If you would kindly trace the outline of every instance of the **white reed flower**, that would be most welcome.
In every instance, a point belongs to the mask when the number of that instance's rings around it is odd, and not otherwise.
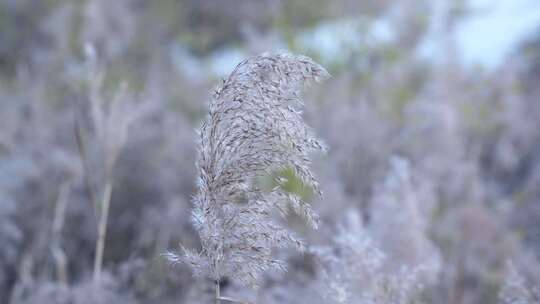
[[[197,164],[199,172],[199,190],[193,200],[194,206],[192,217],[193,223],[201,238],[202,250],[196,253],[186,249],[181,257],[168,254],[172,261],[180,260],[191,266],[196,276],[208,276],[217,281],[224,277],[230,277],[243,283],[255,286],[260,273],[271,268],[284,270],[286,264],[272,257],[272,248],[293,246],[302,249],[304,245],[291,232],[274,220],[273,214],[276,210],[284,216],[290,209],[301,216],[313,227],[317,227],[317,217],[308,204],[295,195],[284,192],[280,186],[265,192],[256,181],[260,178],[290,167],[302,181],[320,194],[318,184],[310,168],[309,153],[325,149],[323,143],[313,135],[312,131],[303,121],[301,109],[303,105],[300,94],[304,84],[328,77],[328,73],[320,66],[307,57],[282,53],[275,55],[265,54],[247,59],[239,64],[227,79],[217,88],[209,106],[209,115],[200,130],[199,157]]]

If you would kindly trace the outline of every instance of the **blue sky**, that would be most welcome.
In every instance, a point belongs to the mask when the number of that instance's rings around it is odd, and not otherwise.
[[[516,45],[531,34],[535,30],[540,29],[540,0],[473,0],[472,4],[476,12],[457,27],[456,37],[462,58],[466,64],[481,65],[489,67],[495,66],[500,63],[504,58],[514,50]]]
[[[458,55],[464,64],[470,66],[482,66],[489,69],[497,67],[511,52],[515,50],[517,45],[536,30],[540,30],[540,0],[469,0],[473,13],[459,22],[455,33]],[[373,24],[370,35],[359,37],[357,29],[362,20],[350,19],[336,20],[321,24],[315,28],[300,34],[297,42],[306,49],[316,49],[324,62],[324,58],[335,60],[341,57],[348,46],[372,39],[379,41],[392,40],[393,36],[392,27],[385,18],[381,18]],[[221,50],[212,56],[208,69],[214,74],[224,76],[233,68],[235,64],[247,55],[245,50],[233,47]],[[444,37],[435,25],[420,49],[420,55],[436,61],[441,58],[440,54],[444,54]],[[187,62],[186,56],[174,56],[181,61],[177,64],[184,69],[192,65],[196,71],[201,64],[193,62]],[[284,43],[276,43],[274,51],[284,48]],[[447,5],[451,0],[437,2],[442,5]],[[436,9],[434,22],[438,23],[438,13]],[[173,52],[177,55],[183,52]]]
[[[455,40],[458,53],[463,63],[470,66],[480,65],[489,68],[496,67],[515,49],[517,45],[536,30],[540,30],[540,0],[470,0],[471,13],[457,24],[455,31]],[[331,58],[338,58],[347,45],[354,45],[362,40],[367,41],[372,37],[379,41],[392,40],[393,34],[392,27],[385,18],[381,18],[373,24],[371,36],[359,37],[356,30],[360,20],[349,19],[329,22],[301,35],[300,42],[304,46],[316,49],[324,56]],[[444,34],[440,27],[442,19],[440,13],[445,11],[443,6],[448,5],[453,0],[437,1],[436,9],[440,4],[440,9],[435,10],[433,27],[420,49],[420,54],[436,61],[442,57],[438,56],[445,53]]]

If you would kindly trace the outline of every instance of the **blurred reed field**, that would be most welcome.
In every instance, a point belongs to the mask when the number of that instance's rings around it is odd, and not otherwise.
[[[199,130],[215,100],[229,102],[225,80],[240,62],[257,54],[286,52],[308,56],[333,75],[327,81],[303,88],[303,113],[288,123],[305,121],[328,148],[325,154],[310,154],[311,170],[299,168],[309,163],[303,145],[291,145],[300,150],[297,161],[232,190],[237,209],[278,189],[282,197],[297,198],[291,212],[277,219],[284,240],[302,240],[302,252],[280,247],[278,242],[258,240],[249,246],[260,254],[225,259],[260,271],[253,288],[231,268],[216,279],[222,296],[256,304],[289,303],[438,303],[540,303],[540,21],[537,1],[421,0],[264,0],[260,1],[162,0],[0,0],[0,304],[215,303],[216,276],[194,276],[193,267],[179,256],[186,247],[194,260],[208,257],[214,245],[215,234],[206,234],[193,218],[213,206],[197,209],[201,167]],[[483,15],[503,1],[515,14],[509,19],[499,19],[504,31],[470,36]],[[263,164],[278,161],[289,150],[259,151]],[[254,227],[274,216],[268,208],[245,220]],[[472,48],[483,57],[501,56],[488,64],[471,61],[465,50]],[[502,36],[517,38],[504,52],[490,41]],[[525,35],[509,32],[519,20],[532,20]],[[287,271],[276,271],[252,261],[259,259]],[[313,170],[322,195],[307,180]],[[252,163],[239,159],[248,168],[240,176],[251,176]],[[265,226],[264,237],[277,231],[275,227]],[[305,224],[305,219],[317,223],[317,231]],[[309,65],[314,78],[323,72]],[[256,110],[249,121],[257,125]],[[284,86],[296,76],[287,74]],[[300,141],[303,130],[292,136]],[[257,191],[245,191],[256,184]]]

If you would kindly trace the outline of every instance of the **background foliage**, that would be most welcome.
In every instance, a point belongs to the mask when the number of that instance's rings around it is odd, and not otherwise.
[[[318,199],[289,171],[277,173],[289,179],[282,187],[309,199],[322,218],[318,232],[309,230],[292,216],[289,227],[313,246],[304,254],[282,250],[275,253],[289,265],[287,274],[266,273],[258,290],[247,290],[225,280],[221,292],[260,303],[496,303],[539,302],[540,266],[540,100],[540,35],[534,34],[520,43],[499,65],[487,68],[463,63],[457,43],[456,30],[474,12],[467,1],[281,0],[248,1],[174,0],[151,1],[133,0],[1,0],[0,9],[0,303],[203,303],[211,301],[212,281],[194,281],[187,266],[171,267],[161,255],[181,243],[197,249],[199,241],[190,222],[191,197],[195,191],[195,131],[205,114],[211,90],[242,58],[262,52],[284,49],[310,56],[327,68],[334,77],[319,86],[307,90],[305,119],[328,144],[329,152],[314,162],[325,195]],[[97,288],[91,280],[100,207],[91,193],[101,193],[109,182],[113,185],[104,254],[102,282]],[[433,53],[424,51],[434,40],[441,46]]]

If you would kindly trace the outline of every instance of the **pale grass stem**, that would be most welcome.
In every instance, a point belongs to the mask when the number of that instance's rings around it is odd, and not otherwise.
[[[98,225],[98,238],[96,244],[94,266],[94,270],[93,277],[96,284],[100,282],[101,273],[103,261],[103,255],[105,244],[107,229],[108,216],[113,185],[112,180],[106,183],[100,208],[100,213]]]

